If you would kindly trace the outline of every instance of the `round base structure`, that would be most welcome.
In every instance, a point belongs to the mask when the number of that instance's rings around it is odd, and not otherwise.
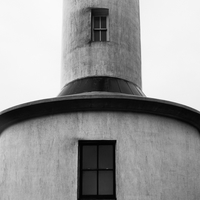
[[[147,98],[121,94],[101,93],[97,93],[93,92],[79,95],[75,95],[43,100],[22,105],[8,110],[1,113],[0,118],[0,128],[1,132],[0,145],[0,155],[1,198],[19,200],[23,199],[34,200],[36,199],[41,200],[46,199],[50,200],[63,199],[77,200],[79,197],[79,141],[116,141],[115,164],[115,181],[116,199],[123,200],[148,200],[153,199],[158,200],[162,199],[167,200],[191,200],[198,199],[200,188],[200,137],[199,133],[200,127],[200,113],[187,107],[164,101]]]

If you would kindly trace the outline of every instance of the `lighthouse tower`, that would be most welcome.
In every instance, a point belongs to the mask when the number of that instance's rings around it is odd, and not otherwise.
[[[63,31],[62,73],[61,82],[63,88],[60,95],[98,91],[124,93],[142,96],[141,87],[141,65],[140,42],[139,1],[137,0],[131,0],[123,1],[119,0],[115,1],[103,0],[105,1],[94,0],[72,1],[64,0]]]
[[[180,104],[146,97],[142,92],[140,40],[139,0],[63,0],[63,40],[61,90],[58,97],[31,102],[11,108],[0,113],[0,192],[2,200],[94,200],[100,199],[107,200],[196,200],[200,198],[200,112]]]

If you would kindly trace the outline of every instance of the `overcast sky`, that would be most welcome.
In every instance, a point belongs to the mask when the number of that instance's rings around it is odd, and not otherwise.
[[[60,90],[61,47],[62,15],[62,0],[36,0],[32,1],[22,0],[0,0],[0,111],[19,104],[40,99],[56,97]],[[200,72],[200,0],[140,0],[141,24],[142,64],[143,92],[149,97],[167,100],[183,104],[198,110],[200,110],[200,80],[199,76]]]

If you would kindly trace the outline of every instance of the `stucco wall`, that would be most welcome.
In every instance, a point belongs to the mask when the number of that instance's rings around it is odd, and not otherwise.
[[[47,200],[64,199],[77,200],[78,147],[78,140],[117,140],[116,157],[116,179],[117,199],[120,200],[182,200],[196,200],[200,198],[200,139],[198,131],[194,128],[184,123],[172,119],[161,117],[142,114],[109,112],[85,112],[81,113],[73,113],[39,118],[25,121],[12,126],[8,128],[1,134],[0,141],[0,189],[1,199],[30,200]]]
[[[87,76],[100,76],[102,75],[118,77],[131,81],[141,87],[141,74],[140,35],[139,12],[138,0],[117,0],[113,1],[109,0],[64,0],[63,9],[63,35],[62,66],[62,79],[61,88],[67,83],[75,79]],[[109,42],[91,42],[91,8],[109,8]]]

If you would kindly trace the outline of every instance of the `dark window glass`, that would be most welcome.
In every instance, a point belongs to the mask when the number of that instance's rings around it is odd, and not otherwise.
[[[113,146],[111,145],[102,145],[100,146],[99,147],[99,168],[102,169],[113,169]]]
[[[109,91],[110,84],[109,80],[111,80],[107,77],[103,77],[105,78],[102,78],[103,84],[104,84],[103,91]]]
[[[145,95],[142,91],[138,86],[136,86],[138,90],[141,95],[141,96],[145,96]]]
[[[92,91],[104,91],[104,80],[100,77],[98,78],[93,79],[92,86]]]
[[[76,86],[77,85],[73,82],[65,86],[61,94],[59,95],[65,94],[63,95],[67,95],[73,93]]]
[[[100,41],[100,31],[94,31],[94,41]]]
[[[141,95],[140,92],[139,92],[134,84],[128,83],[129,86],[132,91],[133,94],[136,95]]]
[[[85,91],[83,90],[87,87],[85,87],[87,82],[87,79],[82,79],[84,80],[78,80],[74,82],[76,85],[73,92],[75,94],[79,93],[83,91]]]
[[[99,195],[112,195],[113,193],[113,172],[111,171],[100,171],[99,174]]]
[[[83,160],[82,158],[83,164],[82,162],[83,169],[96,169],[97,167],[97,156],[96,158],[97,150],[97,146],[83,146],[83,151],[82,149],[83,153],[82,151]]]
[[[105,31],[101,31],[101,41],[106,41],[106,29]]]
[[[94,17],[94,28],[100,28],[100,17]]]
[[[104,199],[108,199],[115,198],[115,161],[115,141],[80,141],[79,145],[80,145],[80,173],[80,199],[93,198]]]
[[[109,92],[120,92],[120,87],[119,89],[118,81],[115,79],[110,79],[110,83]]]
[[[82,175],[83,176],[82,179],[83,180],[82,185],[82,194],[85,195],[97,195],[97,172],[95,171],[84,171]]]
[[[120,80],[118,80],[118,82],[120,89],[122,93],[131,94],[132,94],[132,92],[129,86],[128,87],[128,83],[124,81]]]
[[[101,17],[101,28],[106,28],[106,17]]]
[[[93,91],[92,82],[93,84],[93,78],[89,78],[90,79],[87,79],[86,86],[86,90],[84,91],[89,92]]]

